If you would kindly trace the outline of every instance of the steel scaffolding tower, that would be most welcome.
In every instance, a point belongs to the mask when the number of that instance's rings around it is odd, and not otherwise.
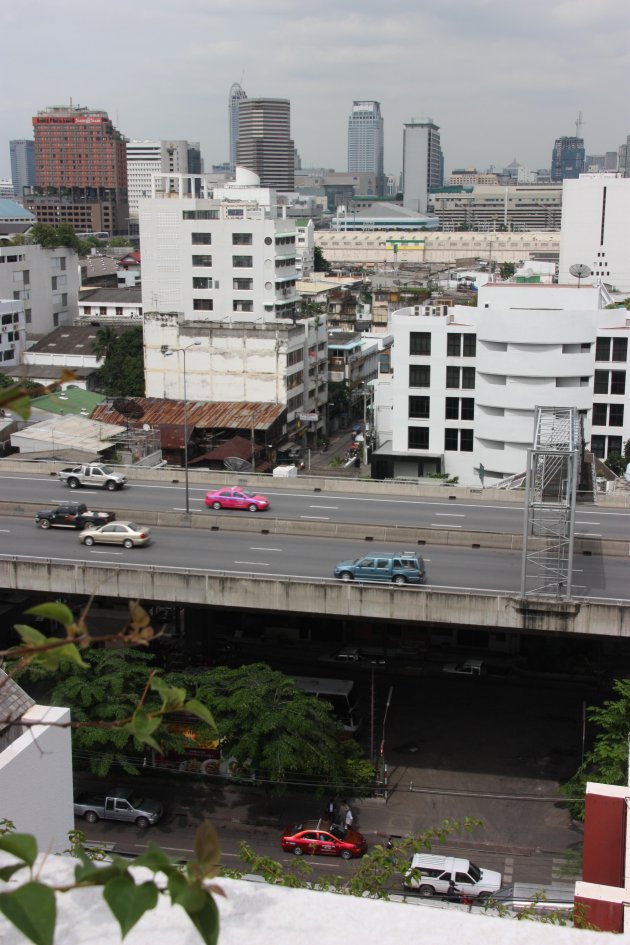
[[[533,447],[528,452],[526,491],[526,513],[524,531],[521,591],[522,596],[548,596],[570,599],[571,593],[575,512],[579,458],[579,428],[577,408],[536,407]]]

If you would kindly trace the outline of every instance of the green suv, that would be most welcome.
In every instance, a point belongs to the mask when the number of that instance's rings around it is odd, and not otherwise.
[[[352,580],[365,581],[385,581],[400,585],[408,583],[419,584],[425,581],[425,568],[423,558],[411,552],[369,554],[355,560],[343,561],[335,567],[334,576],[347,582]]]

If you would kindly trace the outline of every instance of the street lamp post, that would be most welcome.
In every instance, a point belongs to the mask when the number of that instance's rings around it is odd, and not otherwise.
[[[187,345],[179,347],[162,346],[162,352],[164,356],[170,356],[176,353],[182,353],[183,359],[183,393],[184,415],[184,463],[185,485],[185,511],[187,516],[190,515],[189,484],[188,457],[188,427],[187,404],[187,386],[186,363],[186,353],[189,348],[200,345],[202,341],[196,340]]]
[[[385,801],[387,801],[388,794],[387,777],[387,766],[385,760],[385,730],[387,717],[391,702],[393,691],[393,686],[390,686],[387,697],[386,705],[383,718],[382,731],[382,736],[380,748],[380,759],[381,779],[383,786],[383,790]]]

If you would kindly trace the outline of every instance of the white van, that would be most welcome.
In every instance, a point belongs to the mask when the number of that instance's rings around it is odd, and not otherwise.
[[[482,869],[466,859],[427,854],[414,854],[410,867],[404,875],[403,886],[407,889],[414,890],[424,897],[430,897],[434,895],[447,895],[451,882],[455,883],[456,891],[472,898],[486,899],[500,889],[502,878],[499,872]]]

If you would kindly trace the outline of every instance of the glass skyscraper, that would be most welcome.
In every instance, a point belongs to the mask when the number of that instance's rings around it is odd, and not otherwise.
[[[384,192],[384,124],[380,109],[380,103],[376,101],[354,101],[352,109],[348,122],[348,172],[366,172],[374,175],[373,193],[381,197]]]

